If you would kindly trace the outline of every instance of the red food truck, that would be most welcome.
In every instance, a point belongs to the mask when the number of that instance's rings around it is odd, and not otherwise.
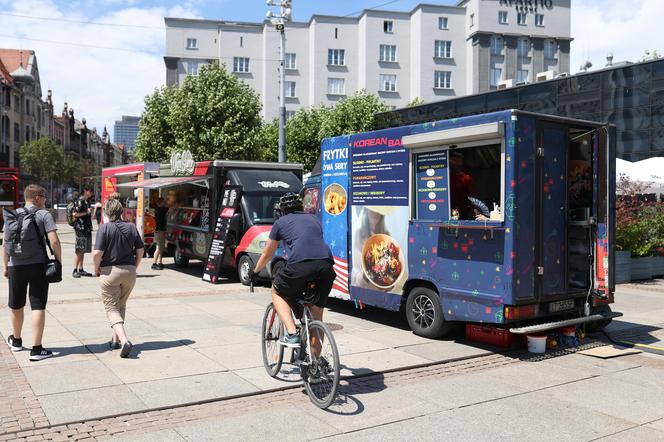
[[[150,210],[149,195],[140,187],[129,188],[120,186],[124,183],[141,181],[153,178],[159,174],[159,163],[136,163],[102,169],[102,191],[101,200],[102,206],[112,194],[118,193],[120,200],[125,208],[123,215],[124,220],[134,223],[144,240],[148,254],[152,254],[155,225],[155,219],[153,214]]]

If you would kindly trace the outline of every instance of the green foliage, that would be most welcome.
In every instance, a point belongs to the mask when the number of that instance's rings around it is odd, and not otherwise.
[[[135,157],[137,161],[165,162],[169,158],[169,153],[175,149],[175,142],[172,130],[167,120],[170,106],[177,89],[164,87],[155,90],[152,94],[145,97],[145,109],[139,124],[139,131],[134,152]]]
[[[243,159],[248,160],[261,159],[260,151],[254,148],[261,126],[260,112],[261,106],[258,95],[247,85],[242,82],[216,62],[202,67],[198,76],[188,76],[178,88],[164,88],[157,90],[145,99],[145,108],[140,125],[135,154],[136,160],[163,162],[175,151],[187,150],[191,151],[195,160],[221,159],[238,160]]]
[[[31,141],[21,147],[19,152],[21,167],[27,172],[39,179],[45,181],[53,180],[58,181],[62,174],[64,153],[63,147],[48,137],[41,137],[41,138]]]
[[[374,115],[379,112],[383,112],[387,110],[386,105],[380,101],[379,97],[362,90],[352,96],[338,102],[327,116],[323,120],[320,129],[319,136],[321,139],[325,138],[351,134],[372,130],[375,125]]]
[[[616,218],[616,246],[618,250],[630,251],[633,257],[642,257],[656,254],[664,256],[664,203],[645,200],[642,196],[646,190],[647,186],[643,184],[631,181],[624,175],[619,177],[617,185]]]
[[[424,104],[425,104],[425,102],[422,98],[418,97],[415,97],[415,98],[408,102],[406,106],[407,107],[411,107],[418,106]]]
[[[314,166],[320,155],[320,147],[322,138],[320,134],[320,130],[323,122],[332,112],[330,108],[324,106],[320,106],[316,108],[299,110],[287,123],[287,157],[290,162],[302,163],[306,171],[310,171]]]

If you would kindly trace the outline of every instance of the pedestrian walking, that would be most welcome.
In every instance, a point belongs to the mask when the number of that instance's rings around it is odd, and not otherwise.
[[[162,270],[164,266],[162,261],[166,246],[167,215],[169,209],[168,208],[165,201],[161,196],[157,200],[155,210],[155,232],[154,236],[156,245],[156,249],[153,263],[151,267],[154,270]]]
[[[73,216],[75,220],[73,227],[75,232],[75,259],[74,268],[72,274],[73,278],[79,278],[82,276],[90,277],[94,275],[84,270],[83,266],[85,253],[90,253],[92,245],[92,216],[93,208],[89,201],[93,195],[93,188],[86,184],[83,188],[83,194],[74,202],[73,209]]]
[[[4,210],[5,226],[3,242],[4,275],[9,281],[9,303],[12,331],[6,341],[12,351],[17,352],[23,350],[22,329],[24,321],[24,308],[29,294],[32,313],[32,348],[29,356],[30,361],[38,361],[51,357],[53,353],[42,346],[42,341],[45,323],[45,309],[47,304],[49,284],[46,274],[46,269],[49,258],[46,251],[45,242],[49,243],[56,260],[61,263],[61,247],[55,222],[52,216],[45,208],[46,192],[43,187],[32,184],[24,189],[25,206],[14,211]]]
[[[120,357],[125,358],[129,356],[133,345],[128,339],[124,325],[127,301],[136,282],[136,270],[140,263],[144,252],[144,245],[136,226],[132,223],[122,221],[123,205],[116,199],[108,199],[104,206],[104,212],[109,222],[102,224],[97,232],[93,256],[95,268],[95,274],[100,278],[101,296],[112,330],[112,336],[108,346],[112,349],[121,349]]]

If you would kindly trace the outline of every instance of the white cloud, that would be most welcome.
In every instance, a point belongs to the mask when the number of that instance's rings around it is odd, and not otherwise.
[[[109,0],[121,5],[119,9],[108,10],[104,15],[92,17],[84,14],[89,8],[66,9],[49,0],[24,0],[7,4],[9,13],[78,21],[144,26],[149,28],[104,26],[0,16],[0,47],[35,50],[44,94],[52,88],[56,111],[60,112],[65,101],[74,108],[77,118],[86,117],[89,127],[96,127],[100,132],[105,125],[112,134],[112,123],[122,115],[139,115],[143,108],[143,98],[155,88],[164,84],[165,72],[163,61],[165,35],[162,29],[164,16],[197,16],[196,10],[178,6],[172,8],[131,6],[132,1]],[[127,49],[122,51],[51,43],[49,42],[67,42],[96,47]]]
[[[631,0],[627,3],[623,0],[572,0],[572,17],[571,30],[573,39],[571,50],[571,71],[577,73],[580,65],[589,59],[593,64],[593,69],[605,67],[607,54],[613,53],[615,62],[628,60],[634,62],[643,56],[645,50],[657,49],[661,53],[664,48],[664,27],[661,23],[661,18],[664,14],[664,0]]]

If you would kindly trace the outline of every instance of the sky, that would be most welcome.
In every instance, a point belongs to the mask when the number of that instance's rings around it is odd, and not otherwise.
[[[113,122],[123,115],[141,115],[144,97],[165,82],[165,69],[163,61],[165,37],[163,16],[189,17],[244,21],[262,21],[267,10],[264,0],[187,0],[181,1],[129,0],[0,0],[0,48],[35,49],[44,93],[52,88],[56,111],[61,112],[64,101],[74,108],[77,118],[86,117],[89,127],[96,127],[101,132],[105,125],[112,134]],[[607,53],[614,53],[614,62],[624,60],[637,61],[646,49],[664,51],[664,27],[660,23],[660,17],[664,16],[664,0],[572,0],[572,31],[571,68],[574,74],[587,59],[593,63],[593,69],[604,67]],[[371,8],[408,11],[420,2],[411,0],[337,0],[331,1],[293,0],[294,20],[307,21],[312,14],[356,15],[363,9]],[[446,1],[422,0],[426,3],[455,4],[453,0]]]

